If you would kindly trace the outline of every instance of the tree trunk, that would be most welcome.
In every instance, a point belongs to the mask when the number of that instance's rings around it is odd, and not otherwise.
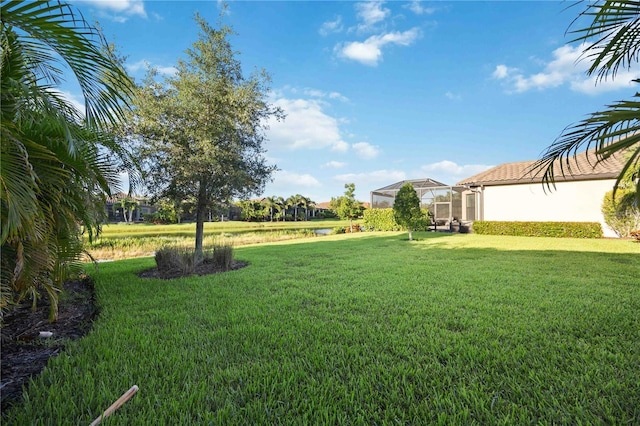
[[[353,233],[353,221],[351,217],[350,220],[350,233]]]
[[[199,184],[200,185],[197,203],[196,228],[195,244],[194,259],[197,264],[203,259],[203,245],[204,223],[207,211],[207,194],[205,182],[202,179]]]
[[[409,241],[412,241],[412,230],[410,229],[408,229],[409,235]]]

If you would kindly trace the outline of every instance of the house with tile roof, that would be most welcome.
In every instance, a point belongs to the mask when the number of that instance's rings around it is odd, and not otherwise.
[[[549,187],[542,183],[543,171],[534,169],[535,160],[502,164],[458,182],[457,186],[464,186],[469,189],[463,194],[466,216],[463,220],[473,217],[478,220],[501,221],[555,221],[578,222],[597,222],[601,223],[605,237],[616,237],[615,232],[606,225],[601,211],[601,207],[605,193],[613,189],[616,179],[623,167],[623,161],[618,157],[612,157],[604,161],[596,162],[594,152],[582,152],[573,157],[554,163],[555,177],[555,185]]]

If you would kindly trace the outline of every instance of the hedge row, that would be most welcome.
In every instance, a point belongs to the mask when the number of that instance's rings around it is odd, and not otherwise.
[[[477,234],[492,235],[528,236],[541,237],[555,237],[562,238],[566,237],[581,238],[603,238],[603,233],[601,224],[596,222],[513,222],[491,221],[475,221],[473,224],[473,232]]]
[[[363,213],[363,226],[369,231],[398,231],[403,229],[395,220],[392,208],[378,209],[370,209],[365,210]]]
[[[393,208],[377,209],[370,209],[365,210],[363,213],[363,227],[368,231],[400,231],[405,229],[395,221]],[[425,231],[429,229],[428,221],[425,221],[425,225],[423,229],[413,229],[416,231]],[[428,213],[426,209],[422,209],[425,215]]]

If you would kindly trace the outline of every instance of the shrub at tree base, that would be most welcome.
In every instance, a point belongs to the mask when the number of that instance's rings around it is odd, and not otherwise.
[[[636,239],[636,241],[640,242],[640,230],[635,230],[637,231],[632,231],[630,234],[631,237]]]
[[[224,271],[228,271],[232,269],[234,264],[234,255],[232,246],[228,245],[215,245],[212,251],[204,251],[201,262],[196,262],[194,250],[181,247],[166,247],[162,248],[156,252],[155,259],[157,268],[160,273],[166,276],[175,276],[196,274],[199,266],[205,264],[213,265],[217,270]]]
[[[473,223],[473,232],[477,234],[492,235],[526,236],[539,237],[551,237],[564,238],[568,237],[577,238],[603,238],[603,233],[600,223],[594,222],[513,222],[491,221],[477,221]]]
[[[206,255],[206,251],[205,254],[204,262],[209,261],[224,271],[228,271],[232,269],[234,261],[234,257],[233,250],[232,246],[228,245],[216,245],[213,249],[211,258]]]

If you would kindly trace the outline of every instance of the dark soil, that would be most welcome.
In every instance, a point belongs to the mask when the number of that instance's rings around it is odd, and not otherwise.
[[[191,275],[206,275],[224,272],[226,271],[212,262],[206,261],[196,266],[194,272],[191,274],[186,274],[181,271],[176,269],[164,270],[160,270],[157,268],[146,270],[138,274],[139,277],[144,278],[149,278],[172,279],[178,278]],[[230,270],[236,270],[248,266],[248,263],[243,261],[233,261],[233,264]]]
[[[37,309],[33,312],[30,300],[8,309],[4,314],[1,332],[1,374],[0,387],[1,407],[3,411],[22,396],[22,388],[28,384],[29,380],[43,370],[50,357],[57,356],[64,348],[65,342],[77,339],[88,333],[98,312],[95,301],[95,295],[92,279],[86,278],[70,281],[64,284],[64,291],[60,296],[57,322],[49,323],[49,299],[45,297],[38,301]],[[41,332],[52,332],[51,337],[40,337]]]
[[[38,301],[37,309],[32,311],[30,300],[9,309],[4,314],[1,332],[1,343],[0,366],[1,376],[0,385],[1,411],[4,412],[12,404],[19,400],[22,395],[23,386],[27,385],[30,379],[42,371],[50,358],[58,355],[64,348],[65,342],[77,339],[87,334],[98,314],[93,283],[90,277],[71,281],[64,284],[64,291],[60,296],[58,318],[54,323],[49,322],[49,302],[46,296]],[[185,275],[177,271],[161,271],[154,268],[138,274],[140,277],[169,279],[178,278]],[[204,275],[225,272],[211,263],[205,263],[198,266],[193,275]],[[231,271],[247,266],[248,262],[234,261]],[[52,332],[51,337],[41,337],[41,332]]]

